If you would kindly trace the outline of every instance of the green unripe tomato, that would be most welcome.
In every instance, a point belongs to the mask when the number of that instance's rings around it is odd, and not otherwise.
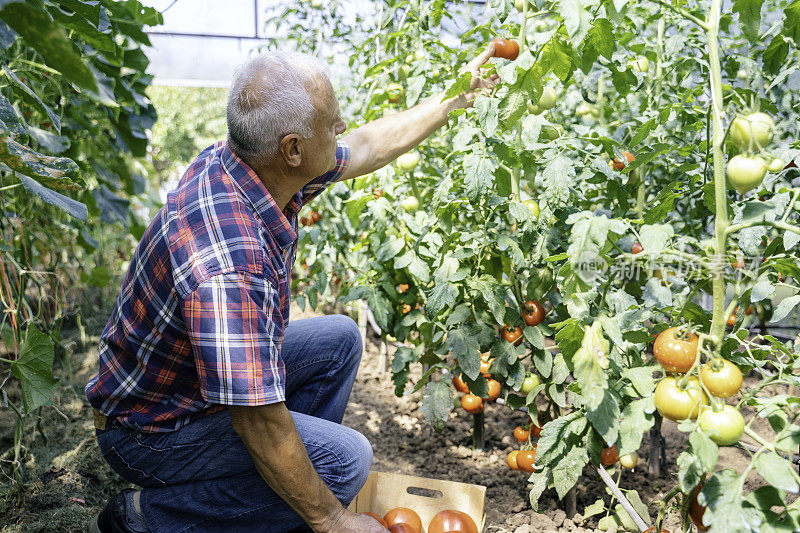
[[[649,69],[649,65],[650,63],[648,58],[644,56],[638,56],[638,57],[628,62],[632,69],[637,71],[641,73],[647,73]]]
[[[778,158],[775,158],[769,163],[768,170],[774,173],[780,172],[784,169],[785,165],[784,161]]]
[[[538,105],[533,103],[529,101],[527,104],[527,108],[530,113],[536,115],[542,113],[543,109],[538,106]]]
[[[554,88],[549,86],[545,86],[538,102],[538,107],[545,110],[548,110],[555,106],[557,99],[557,94]]]
[[[312,8],[317,9],[321,9],[323,5],[323,4],[322,0],[311,0],[310,5]]]
[[[748,76],[747,72],[743,69],[739,69],[737,72],[736,77],[741,80],[745,80],[749,77]]]
[[[398,72],[398,73],[401,78],[402,79],[406,79],[409,73],[410,73],[410,69],[409,65],[405,64],[404,64],[399,67]]]
[[[762,112],[758,112],[743,116],[737,116],[731,124],[730,131],[730,137],[733,144],[741,150],[757,151],[770,143],[773,137],[774,122],[770,116]]]
[[[520,12],[523,12],[524,8],[525,1],[523,0],[515,0],[514,4],[516,9]],[[529,12],[531,10],[531,6],[529,2],[528,3],[528,8]]]
[[[520,389],[524,394],[528,394],[535,388],[541,384],[541,380],[537,375],[528,373],[525,377]]]
[[[540,136],[544,136],[546,138],[551,141],[560,138],[562,134],[561,128],[547,125],[543,125]]]
[[[420,155],[416,152],[409,152],[399,156],[397,159],[397,168],[403,172],[410,172],[416,168],[420,160]]]
[[[412,213],[418,210],[420,204],[418,199],[414,196],[410,196],[401,201],[401,205],[406,212]]]
[[[386,88],[386,93],[388,97],[389,102],[394,103],[399,102],[402,97],[404,93],[404,89],[402,85],[395,83],[389,83]]]
[[[762,158],[737,155],[732,158],[728,163],[727,170],[728,181],[740,194],[744,194],[756,187],[762,182],[767,170],[767,166]]]
[[[630,454],[624,455],[619,458],[620,465],[624,468],[633,469],[638,463],[639,457],[637,452],[633,452]]]
[[[537,201],[532,199],[528,199],[523,202],[526,207],[530,210],[534,217],[538,219],[540,212],[540,207]]]
[[[423,60],[427,58],[427,54],[424,49],[420,48],[419,48],[414,52],[413,57],[413,59],[419,61]]]
[[[744,428],[744,420],[740,412],[730,405],[726,405],[721,409],[707,408],[703,409],[698,418],[698,424],[701,430],[707,433],[711,440],[721,446],[725,446],[735,444],[741,438]]]

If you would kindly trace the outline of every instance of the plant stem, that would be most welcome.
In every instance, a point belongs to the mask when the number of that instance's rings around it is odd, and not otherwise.
[[[715,258],[712,272],[713,314],[711,328],[711,334],[716,340],[717,347],[724,336],[726,319],[724,312],[725,286],[724,259],[727,249],[728,212],[726,178],[724,171],[724,156],[723,147],[725,131],[723,125],[723,100],[718,35],[721,7],[721,0],[712,0],[707,25],[700,25],[707,30],[709,53],[709,74],[711,90],[712,122],[712,148],[715,194]]]
[[[656,0],[657,3],[664,6],[678,14],[695,23],[703,29],[710,32],[710,22],[705,22],[696,17],[686,10],[685,9],[673,6],[669,1],[665,0]],[[712,10],[713,8],[713,2],[712,3]]]
[[[423,200],[419,190],[417,180],[412,170],[408,175],[409,182],[411,186],[414,195],[422,207]]]

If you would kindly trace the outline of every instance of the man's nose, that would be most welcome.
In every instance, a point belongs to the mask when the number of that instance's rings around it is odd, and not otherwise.
[[[339,121],[336,128],[336,134],[338,135],[342,133],[346,130],[346,124],[343,119],[339,118]]]

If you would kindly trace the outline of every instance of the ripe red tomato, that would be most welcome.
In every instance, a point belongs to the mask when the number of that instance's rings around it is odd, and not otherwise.
[[[519,450],[513,450],[508,454],[507,459],[507,463],[510,468],[517,471],[520,470],[517,461],[517,457],[519,453]]]
[[[655,388],[655,406],[661,415],[673,421],[683,420],[687,418],[696,419],[702,405],[708,405],[709,401],[698,380],[693,376],[689,377],[684,388],[680,388],[675,377],[670,376],[661,380]]]
[[[735,313],[730,315],[727,318],[726,323],[728,327],[734,327],[734,326],[736,322],[736,317]]]
[[[697,356],[699,339],[697,335],[693,334],[689,337],[683,336],[678,336],[678,327],[672,327],[659,334],[654,344],[653,352],[656,358],[663,368],[669,372],[685,373],[690,370]]]
[[[519,55],[519,45],[516,41],[500,38],[496,38],[491,41],[495,45],[494,57],[500,57],[514,61]]]
[[[463,409],[469,413],[476,414],[482,412],[484,408],[483,400],[479,397],[470,393],[468,393],[461,397],[461,404]]]
[[[542,429],[541,426],[537,425],[536,423],[532,423],[531,426],[531,433],[535,438],[539,438],[541,434]]]
[[[712,395],[725,398],[735,395],[739,390],[743,382],[743,377],[741,372],[735,364],[727,360],[719,359],[706,364],[701,368],[700,375],[702,382]]]
[[[521,450],[517,456],[517,463],[520,469],[526,472],[533,472],[535,462],[536,446],[534,445],[531,449]]]
[[[522,443],[528,441],[530,436],[530,431],[525,429],[520,426],[515,427],[513,434],[516,440]]]
[[[409,526],[418,533],[421,533],[422,529],[422,522],[420,517],[414,510],[403,507],[397,507],[387,512],[384,519],[389,526],[391,531],[391,526],[398,524],[405,524]]]
[[[616,157],[613,161],[609,161],[609,166],[611,166],[614,170],[621,171],[626,167],[626,163],[619,160]],[[628,163],[632,162],[635,158],[633,154],[627,151],[623,151],[622,154],[626,158]]]
[[[401,310],[402,314],[407,314],[412,310],[411,306],[407,303],[405,303],[401,305]]]
[[[445,510],[436,514],[428,526],[428,533],[478,533],[478,529],[475,523],[469,515],[460,511],[452,510]]]
[[[388,529],[388,525],[382,517],[376,513],[370,512],[365,512],[360,514],[364,515],[369,516],[377,521],[384,527]]]
[[[465,394],[470,392],[468,386],[464,383],[459,375],[454,374],[452,380],[453,385],[458,392]]]
[[[398,294],[404,294],[410,288],[409,284],[403,283],[402,283],[397,286],[397,290]]]
[[[509,326],[505,325],[501,330],[501,335],[503,339],[514,344],[517,347],[522,341],[522,328],[518,326],[515,326],[509,330]]]
[[[619,458],[617,449],[615,444],[613,446],[605,448],[604,449],[601,454],[601,462],[603,466],[612,466],[617,462]]]
[[[706,510],[706,506],[701,505],[698,500],[698,495],[702,490],[702,486],[698,485],[693,491],[691,497],[691,501],[689,510],[689,514],[692,522],[699,530],[704,532],[708,530],[710,526],[703,525],[703,516]]]
[[[311,211],[309,217],[312,223],[314,223],[318,222],[322,218],[319,212],[317,211]]]
[[[658,531],[655,525],[652,527],[647,529],[644,533],[657,533]],[[661,529],[660,532],[663,533],[670,533],[669,531],[665,529]]]
[[[634,254],[638,254],[642,252],[643,248],[642,244],[637,241],[632,246],[632,253]]]
[[[310,220],[309,218],[305,216],[301,216],[300,219],[300,223],[305,226],[310,224]]]
[[[535,326],[543,322],[546,314],[544,307],[540,302],[533,300],[528,300],[524,306],[523,318],[527,326]]]
[[[488,394],[486,399],[492,401],[496,399],[500,395],[501,389],[501,384],[497,381],[493,379],[489,379],[487,382]]]

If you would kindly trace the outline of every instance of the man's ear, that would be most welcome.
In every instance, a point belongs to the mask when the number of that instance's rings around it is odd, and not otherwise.
[[[279,153],[287,165],[287,166],[295,168],[299,167],[302,162],[302,149],[300,145],[300,137],[294,133],[283,137],[280,142],[279,147]]]

